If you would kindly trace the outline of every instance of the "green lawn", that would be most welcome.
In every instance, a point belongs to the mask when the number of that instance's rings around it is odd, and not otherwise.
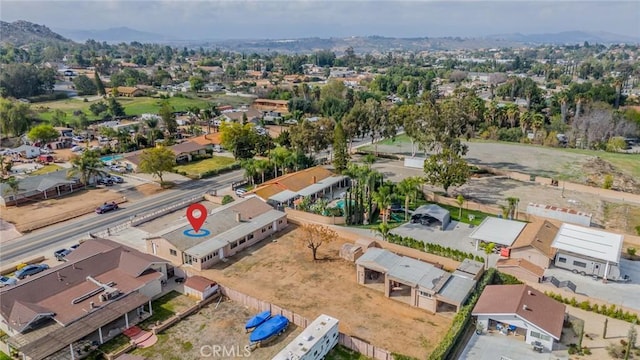
[[[455,220],[463,223],[475,225],[479,225],[486,217],[491,216],[496,216],[493,214],[489,214],[478,211],[464,209],[464,204],[462,211],[462,218],[459,217],[460,211],[459,207],[438,203],[434,203],[437,205],[448,210],[450,213],[451,220]],[[411,209],[414,209],[422,205],[428,205],[433,203],[419,200],[417,207],[410,206]],[[473,215],[473,220],[469,220],[469,215]]]
[[[208,171],[220,169],[230,166],[237,161],[233,158],[221,156],[212,156],[214,157],[196,161],[182,165],[176,166],[173,170],[180,173],[186,173],[187,175],[198,176]]]
[[[327,354],[326,359],[329,360],[369,360],[371,359],[359,353],[352,351],[345,347],[340,345],[337,345]]]
[[[58,109],[64,111],[67,115],[67,119],[73,118],[73,111],[79,110],[83,111],[90,120],[95,120],[100,119],[89,111],[89,106],[94,103],[105,100],[99,100],[86,102],[76,99],[66,99],[57,101],[37,103],[32,105],[32,109],[36,110],[38,119],[50,121],[52,119],[54,110]],[[137,97],[135,98],[118,98],[118,100],[123,106],[127,115],[140,115],[146,113],[157,113],[160,107],[160,102],[163,100],[159,98],[143,97]],[[185,98],[173,97],[168,99],[169,103],[173,106],[176,111],[183,111],[192,106],[204,107],[211,102],[204,99],[194,98]]]
[[[405,134],[401,134],[393,138],[383,140],[378,142],[378,144],[383,145],[393,145],[397,143],[409,143],[411,142],[410,137]],[[372,151],[374,146],[370,145],[364,148],[371,149]]]
[[[138,325],[142,328],[147,329],[158,321],[162,322],[168,319],[175,314],[177,310],[176,307],[182,305],[184,297],[176,291],[171,291],[171,292],[153,301],[152,302],[152,306],[153,314]]]
[[[41,168],[37,170],[30,173],[31,176],[47,174],[48,173],[64,169],[60,166],[55,164],[48,164],[46,165],[45,165]]]

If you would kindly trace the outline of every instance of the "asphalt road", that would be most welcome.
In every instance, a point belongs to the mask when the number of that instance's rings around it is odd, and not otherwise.
[[[135,215],[139,216],[144,214],[201,194],[203,195],[208,191],[222,189],[229,186],[233,183],[243,179],[244,170],[237,170],[232,172],[208,179],[185,182],[174,188],[129,204],[119,210],[104,214],[90,214],[77,219],[50,226],[27,234],[3,244],[0,248],[0,264],[4,265],[18,262],[29,256],[39,253],[48,248],[64,247],[67,243],[87,237],[89,232],[97,232],[116,225],[125,221]]]

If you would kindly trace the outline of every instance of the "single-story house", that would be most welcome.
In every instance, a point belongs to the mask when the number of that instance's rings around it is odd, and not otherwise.
[[[176,158],[176,162],[189,162],[193,160],[193,156],[202,155],[206,154],[206,148],[208,147],[197,142],[189,141],[185,141],[185,142],[171,146],[170,149],[175,154]]]
[[[260,99],[260,98],[255,100],[251,105],[251,107],[257,110],[264,111],[274,111],[285,114],[288,113],[288,100],[282,100]]]
[[[204,149],[209,151],[213,150],[215,145],[221,145],[221,132],[217,132],[194,137],[189,139],[189,141],[203,146],[206,148]]]
[[[551,245],[557,234],[559,228],[548,220],[537,220],[528,223],[510,248],[509,257],[517,259],[525,259],[529,262],[543,269],[547,269],[554,258],[556,251]]]
[[[492,217],[486,217],[482,222],[469,236],[469,237],[475,241],[475,247],[477,251],[479,248],[480,242],[489,243],[493,243],[498,247],[508,247],[512,246],[516,239],[525,227],[526,223],[518,221]]]
[[[473,310],[472,314],[485,330],[496,330],[506,334],[513,334],[519,336],[523,336],[525,341],[530,344],[540,342],[543,347],[549,351],[553,350],[555,342],[560,340],[565,316],[566,306],[541,292],[525,284],[519,285],[487,285],[480,296]]]
[[[262,112],[258,111],[254,109],[249,109],[245,111],[227,111],[221,114],[220,119],[227,122],[232,122],[241,123],[246,115],[246,122],[249,123],[258,124],[262,118]]]
[[[384,292],[385,296],[407,303],[412,306],[427,310],[433,313],[451,311],[456,312],[463,306],[476,283],[473,278],[449,273],[428,263],[411,258],[397,255],[387,250],[376,248],[370,248],[356,260],[356,274],[358,283]]]
[[[116,336],[126,329],[152,315],[151,301],[162,293],[162,285],[167,279],[169,270],[167,261],[109,240],[93,239],[84,242],[66,257],[67,261],[50,269],[20,281],[15,285],[3,289],[0,298],[0,327],[9,337],[5,341],[11,349],[15,350],[25,359],[39,360],[47,358],[76,358],[86,354],[85,347],[95,342],[101,344]]]
[[[346,176],[338,175],[321,166],[317,166],[296,172],[283,175],[277,178],[267,181],[248,193],[254,194],[262,199],[275,206],[292,206],[296,199],[304,197],[310,197],[314,199],[327,196],[333,199],[337,197],[343,189],[349,186],[351,180]]]
[[[523,258],[501,258],[497,260],[496,267],[499,271],[514,276],[522,281],[541,282],[544,275],[544,269],[541,267]]]
[[[193,229],[186,221],[175,226],[166,229],[146,239],[146,247],[148,252],[168,260],[177,265],[187,265],[199,271],[206,269],[223,260],[238,253],[244,249],[259,242],[283,229],[287,226],[287,218],[285,213],[276,210],[258,197],[251,196],[220,207],[211,212],[202,226],[203,236],[190,236]]]
[[[145,91],[139,88],[135,87],[128,87],[120,86],[116,88],[115,87],[117,94],[118,97],[136,97],[145,95]],[[105,89],[105,91],[108,95],[112,94],[113,89],[108,88],[110,89]]]
[[[22,145],[20,146],[12,149],[9,151],[13,154],[18,154],[22,157],[28,159],[32,159],[36,158],[41,154],[41,150],[39,147],[27,145]]]
[[[204,300],[213,295],[218,293],[219,288],[218,284],[214,281],[208,279],[201,276],[196,275],[187,278],[184,284],[184,289],[185,295],[191,296],[199,300]]]
[[[0,183],[0,205],[5,206],[12,205],[29,201],[35,201],[45,199],[56,198],[71,193],[85,187],[78,178],[67,178],[67,170],[61,170],[40,175],[29,176],[19,180],[19,188],[16,194],[6,183]]]

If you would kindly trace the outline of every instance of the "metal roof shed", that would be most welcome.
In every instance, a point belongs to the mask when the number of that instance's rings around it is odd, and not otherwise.
[[[506,246],[511,246],[522,231],[526,225],[526,223],[517,221],[492,217],[488,217],[468,236],[475,241],[475,247],[478,251],[480,241],[498,244]]]
[[[598,230],[565,223],[560,228],[552,244],[553,248],[570,252],[576,254],[601,260],[616,264],[619,263],[621,255],[621,249],[623,241],[623,235]]]

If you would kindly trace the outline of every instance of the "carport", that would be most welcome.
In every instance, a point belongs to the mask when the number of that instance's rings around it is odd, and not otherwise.
[[[479,246],[480,242],[497,244],[496,248],[512,246],[515,241],[526,225],[526,223],[518,221],[504,219],[492,217],[487,217],[482,222],[470,235],[469,237],[475,241],[475,247],[476,251],[479,250]]]
[[[411,217],[413,223],[420,223],[424,225],[432,226],[439,225],[441,230],[445,230],[450,222],[450,215],[449,211],[435,204],[421,206],[414,211]]]

